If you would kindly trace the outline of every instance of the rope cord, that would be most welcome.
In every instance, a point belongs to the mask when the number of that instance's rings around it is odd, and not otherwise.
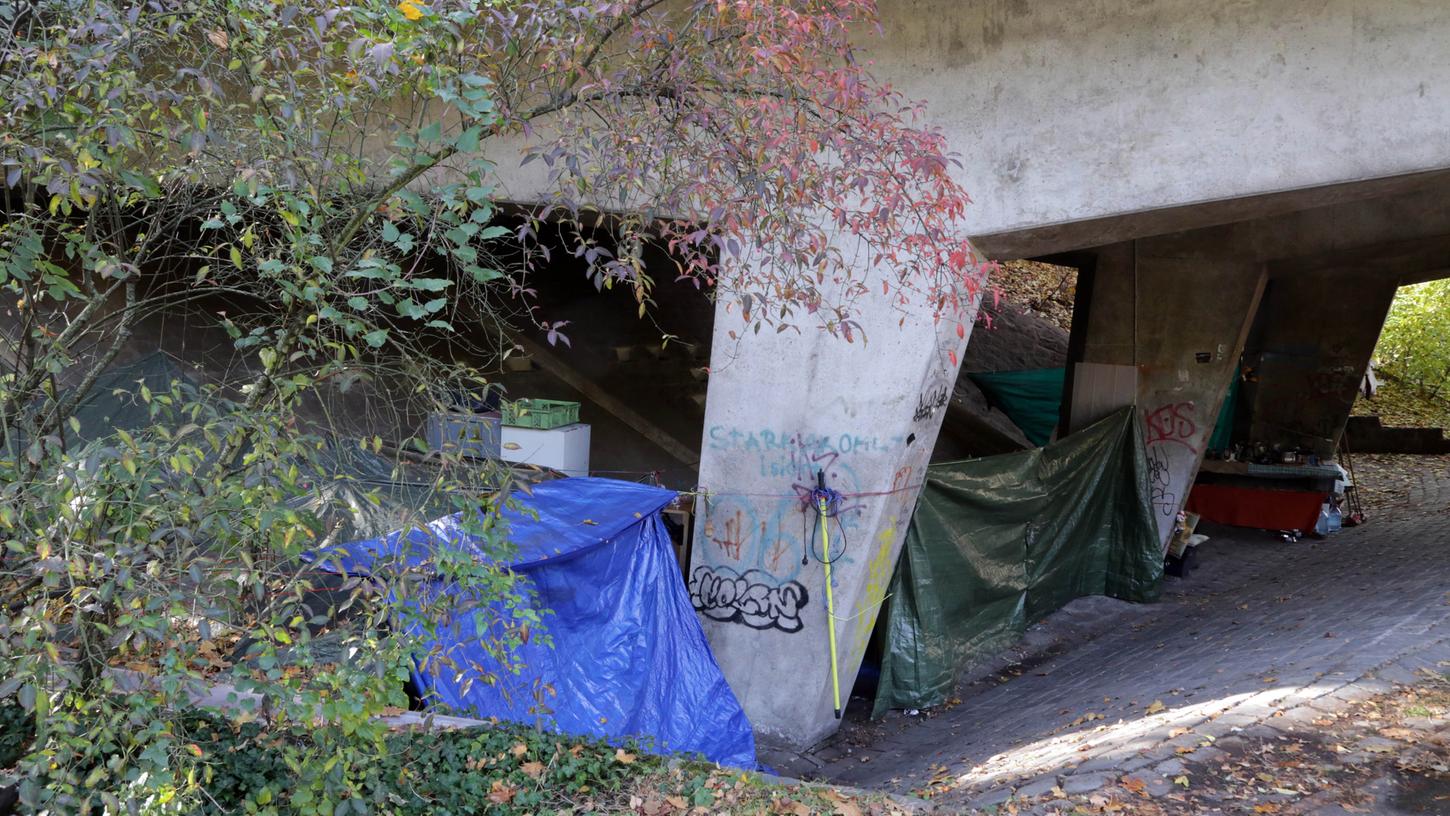
[[[834,563],[844,555],[848,546],[846,531],[839,517],[846,495],[829,488],[819,486],[802,497],[803,543],[802,566],[808,565],[811,555],[823,564]],[[820,538],[820,526],[823,522],[828,525],[834,520],[837,530],[835,537],[840,543],[839,550],[833,554],[829,552],[817,552],[817,543]],[[823,544],[819,550],[826,549]],[[824,504],[824,515],[821,509]]]

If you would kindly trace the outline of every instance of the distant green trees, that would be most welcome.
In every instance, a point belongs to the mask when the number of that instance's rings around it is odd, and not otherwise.
[[[1439,395],[1450,382],[1450,278],[1400,288],[1397,294],[1376,349],[1376,359],[1389,374],[1418,387],[1431,395]]]

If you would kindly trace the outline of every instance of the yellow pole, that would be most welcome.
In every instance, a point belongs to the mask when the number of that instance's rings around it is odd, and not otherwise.
[[[829,547],[827,505],[825,497],[820,497],[819,506],[822,540],[826,599],[827,603],[830,658],[835,717],[840,720],[842,712],[840,692],[833,597],[831,573],[831,559]]]

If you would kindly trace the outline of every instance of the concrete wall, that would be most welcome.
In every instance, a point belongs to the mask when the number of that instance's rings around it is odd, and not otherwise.
[[[867,336],[852,343],[806,327],[805,333],[747,332],[725,297],[717,310],[701,463],[696,535],[690,572],[690,593],[714,652],[759,736],[774,742],[804,747],[835,730],[829,656],[825,580],[814,510],[801,502],[823,468],[829,487],[846,495],[838,521],[830,526],[834,559],[832,566],[842,702],[851,688],[891,577],[966,343],[953,320],[934,322],[926,306],[899,311],[887,299],[873,295],[860,305],[859,316]],[[807,536],[815,554],[801,564]],[[976,308],[961,317],[965,336]]]
[[[1256,196],[1449,167],[1442,136],[1450,127],[1450,49],[1444,49],[1450,6],[1437,0],[1091,0],[882,0],[881,13],[886,38],[861,38],[877,72],[910,97],[927,101],[928,123],[941,127],[964,162],[958,174],[978,204],[970,210],[970,230],[984,250],[998,257],[1019,257],[1243,219],[1264,212]],[[1075,231],[1062,225],[1212,202],[1187,218],[1145,217],[1140,224]],[[1054,225],[1030,242],[1013,242],[1004,236]],[[1298,208],[1325,202],[1305,195],[1287,206]]]
[[[1152,500],[1161,535],[1165,543],[1194,479],[1264,288],[1265,276],[1261,262],[1224,252],[1211,234],[1192,244],[1147,239],[1101,249],[1092,270],[1080,277],[1079,293],[1089,286],[1092,308],[1073,332],[1081,332],[1081,362],[1138,368],[1136,403],[1143,416],[1150,469]],[[1074,382],[1074,389],[1089,387],[1088,383]]]
[[[1397,281],[1368,275],[1353,267],[1276,278],[1269,287],[1244,356],[1253,378],[1242,391],[1243,409],[1248,418],[1247,439],[1315,450],[1322,458],[1333,455],[1397,288]]]
[[[1087,269],[1080,278],[1070,361],[1136,367],[1140,375],[1136,398],[1147,428],[1154,503],[1165,535],[1192,484],[1234,368],[1242,353],[1256,380],[1244,388],[1236,433],[1252,441],[1308,447],[1328,456],[1346,423],[1355,392],[1397,286],[1444,275],[1450,263],[1450,185],[1443,177],[1415,190],[1310,208],[1207,228],[1166,234],[1084,250],[1073,257]]]

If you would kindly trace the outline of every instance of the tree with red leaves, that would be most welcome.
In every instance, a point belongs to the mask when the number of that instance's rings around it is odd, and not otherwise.
[[[524,162],[542,161],[548,173],[535,192],[543,204],[519,237],[529,239],[541,220],[562,219],[574,224],[596,283],[624,283],[645,297],[650,281],[636,249],[644,241],[662,240],[680,261],[679,275],[734,297],[745,323],[801,330],[801,314],[813,315],[816,328],[853,337],[853,302],[870,287],[892,296],[901,305],[955,318],[985,277],[960,225],[968,197],[949,172],[955,162],[940,132],[923,125],[923,109],[873,77],[856,53],[853,38],[880,32],[874,2],[863,0],[704,0],[686,3],[657,0],[588,3],[536,0],[503,4],[471,20],[459,38],[481,53],[500,56],[487,69],[501,110],[497,133],[526,138]],[[582,226],[608,210],[616,251],[589,245]]]

